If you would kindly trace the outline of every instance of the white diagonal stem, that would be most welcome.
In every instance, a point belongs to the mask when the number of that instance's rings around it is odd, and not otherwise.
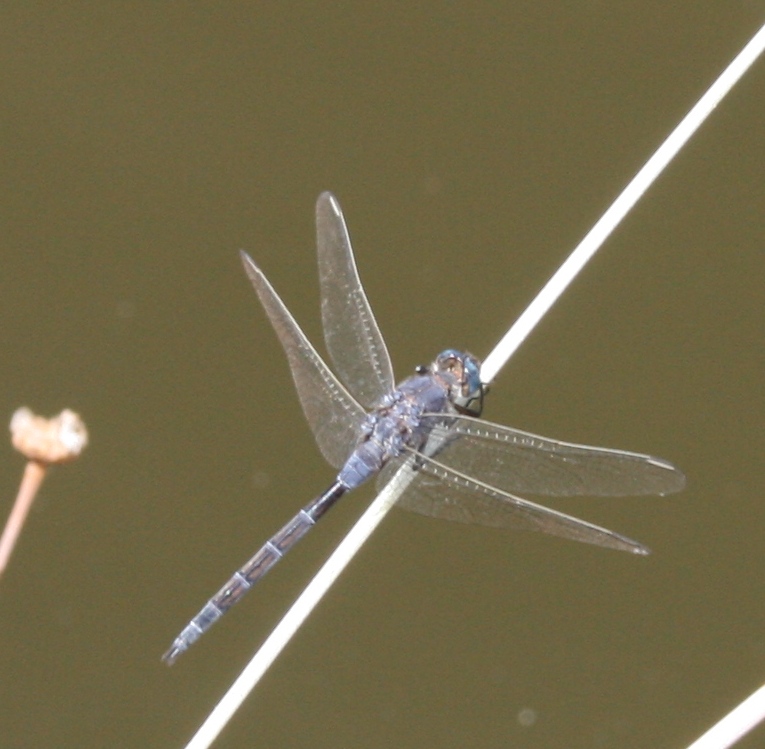
[[[541,290],[483,362],[481,376],[483,383],[491,383],[508,360],[630,210],[719,103],[763,51],[765,44],[765,26],[763,26],[682,120],[631,181]]]
[[[765,26],[763,26],[715,82],[633,179],[540,292],[483,363],[481,375],[484,382],[491,382],[498,372],[627,213],[732,87],[761,54],[765,45]],[[411,479],[399,473],[368,508],[281,621],[187,745],[185,749],[207,749],[240,705],[328,589],[395,503]]]

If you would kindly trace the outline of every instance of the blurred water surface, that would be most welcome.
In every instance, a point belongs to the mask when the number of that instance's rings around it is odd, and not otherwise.
[[[79,462],[51,474],[0,588],[0,746],[180,747],[372,495],[371,489],[345,501],[271,576],[171,670],[158,657],[193,613],[258,546],[331,478],[302,419],[283,357],[239,265],[237,249],[251,252],[313,338],[320,337],[312,206],[320,190],[334,190],[344,207],[362,275],[401,377],[448,345],[484,355],[631,176],[760,23],[760,3],[657,3],[301,4],[166,5],[28,2],[0,10],[2,217],[2,397],[7,418],[22,403],[44,413],[77,409],[88,422],[92,444]],[[246,704],[217,746],[518,747],[680,746],[759,683],[765,673],[763,454],[763,196],[762,97],[765,71],[760,63],[727,100],[499,377],[487,403],[486,418],[562,439],[650,452],[678,463],[690,479],[686,493],[666,499],[574,500],[557,506],[645,542],[655,553],[644,560],[532,534],[511,534],[393,513]],[[8,448],[2,459],[2,491],[9,509],[23,464]]]

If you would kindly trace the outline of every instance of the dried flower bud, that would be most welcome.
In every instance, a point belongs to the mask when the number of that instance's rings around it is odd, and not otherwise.
[[[13,446],[29,459],[46,464],[62,463],[75,459],[86,446],[88,439],[87,430],[79,415],[67,409],[57,416],[50,419],[34,415],[29,408],[24,407],[17,410],[11,419],[10,428]]]

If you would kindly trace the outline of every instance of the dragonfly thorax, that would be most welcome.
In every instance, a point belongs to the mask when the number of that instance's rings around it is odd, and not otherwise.
[[[455,384],[453,375],[439,375],[429,371],[427,374],[416,374],[401,382],[397,388],[384,396],[376,408],[366,415],[360,427],[358,443],[339,473],[338,480],[349,488],[356,487],[379,472],[386,463],[402,454],[406,449],[419,450],[426,441],[432,428],[457,413],[450,394]]]

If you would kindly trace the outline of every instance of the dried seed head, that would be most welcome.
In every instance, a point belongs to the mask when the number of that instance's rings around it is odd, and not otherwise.
[[[13,446],[30,460],[48,464],[68,462],[76,458],[87,444],[88,437],[86,428],[79,415],[67,409],[57,416],[50,419],[34,415],[29,408],[24,407],[17,410],[13,415],[10,425]]]

